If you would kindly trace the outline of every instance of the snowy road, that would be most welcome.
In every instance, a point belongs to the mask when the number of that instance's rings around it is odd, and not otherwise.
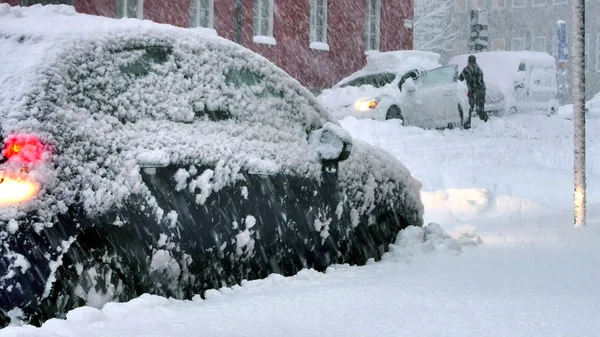
[[[426,131],[416,128],[400,128],[395,121],[379,122],[347,118],[341,122],[355,137],[384,148],[397,157],[423,182],[423,199],[426,206],[426,221],[436,221],[454,237],[473,232],[482,238],[484,245],[456,247],[454,240],[432,240],[425,243],[415,239],[419,232],[405,233],[384,261],[361,267],[336,266],[324,274],[306,270],[291,278],[276,276],[209,293],[207,300],[179,301],[146,295],[125,304],[107,304],[102,310],[83,308],[72,311],[66,320],[51,320],[40,329],[29,327],[10,327],[0,331],[0,336],[361,336],[492,336],[579,336],[597,336],[600,329],[600,291],[596,283],[600,278],[600,251],[597,244],[600,234],[600,169],[599,120],[590,120],[588,126],[589,229],[572,230],[572,123],[561,117],[514,116],[484,124],[476,124],[472,130]]]

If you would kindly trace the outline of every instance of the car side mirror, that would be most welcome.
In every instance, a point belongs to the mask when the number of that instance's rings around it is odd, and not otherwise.
[[[414,81],[413,78],[407,78],[403,85],[403,91],[405,91],[409,93],[414,93],[416,90],[416,86]]]
[[[352,150],[352,138],[348,132],[340,126],[328,121],[323,127],[312,132],[309,137],[309,143],[317,152],[321,160],[326,161],[342,161],[348,159]]]

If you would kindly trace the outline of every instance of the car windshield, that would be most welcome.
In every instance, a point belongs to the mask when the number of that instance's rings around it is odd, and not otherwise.
[[[421,75],[418,81],[419,81],[420,85],[426,87],[442,85],[450,84],[455,81],[456,70],[454,66],[446,66],[434,69],[433,69]]]
[[[393,82],[396,77],[396,74],[387,72],[385,73],[381,73],[359,77],[344,84],[340,87],[345,87],[350,86],[359,87],[365,85],[371,85],[377,88],[380,88],[388,84]]]

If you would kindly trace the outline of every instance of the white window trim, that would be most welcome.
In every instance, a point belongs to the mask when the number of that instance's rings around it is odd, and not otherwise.
[[[316,16],[317,12],[316,1],[318,0],[310,0],[310,16],[311,14],[310,23],[310,48],[316,50],[329,51],[328,38],[328,0],[323,0],[323,11],[322,15],[323,19],[323,36],[319,37],[316,36],[316,27],[313,23],[313,21],[316,25]]]
[[[600,33],[598,33],[596,37],[596,72],[599,72],[600,74]]]
[[[214,29],[214,0],[209,0],[209,12],[208,27],[204,27],[199,25],[199,21],[200,9],[201,0],[191,0],[191,1],[196,3],[196,13],[193,14],[196,16],[197,21],[195,26],[193,26],[191,21],[190,24],[191,28],[201,27],[205,28]]]
[[[144,0],[137,0],[138,2],[138,10],[137,17],[134,18],[143,20],[144,18],[143,10],[144,6]],[[122,10],[124,14],[123,18],[131,18],[127,16],[127,5],[128,1],[133,1],[131,0],[123,0],[123,6]]]
[[[534,46],[535,46],[534,40],[535,41],[537,39],[543,39],[544,41],[544,47],[542,51],[546,51],[547,45],[547,41],[546,36],[533,36],[531,42],[531,50],[534,51],[539,51],[541,50],[536,50]]]
[[[553,1],[553,5],[565,5],[569,4],[569,0],[551,0]]]
[[[524,50],[526,41],[524,37],[515,37],[511,39],[511,51],[519,51]],[[514,49],[514,42],[517,40],[522,41],[522,43],[523,49],[518,49],[520,50]]]
[[[491,7],[494,10],[498,10],[507,8],[506,7],[506,1],[508,0],[500,0],[498,1],[502,1],[502,6],[495,6],[494,1],[495,0],[492,0]]]
[[[532,7],[540,7],[547,6],[547,1],[549,0],[532,0],[531,8]],[[536,1],[540,1],[540,3],[537,3],[536,5]]]
[[[276,40],[273,35],[274,27],[274,0],[253,0],[253,17],[260,13],[254,12],[254,2],[259,2],[259,5],[256,7],[260,10],[264,1],[269,1],[269,9],[268,26],[268,30],[266,35],[262,34],[257,35],[255,34],[253,38],[253,42],[257,44],[276,45]],[[259,14],[259,21],[258,25],[261,26],[261,21],[262,19]],[[253,34],[254,32],[254,26],[253,28]],[[253,20],[254,23],[254,17]]]
[[[497,39],[492,39],[491,42],[492,51],[496,50],[497,51],[506,51],[506,39],[504,38],[495,38]],[[501,50],[497,49],[494,49],[494,43],[496,41],[502,41],[503,47],[505,47]]]
[[[381,24],[381,0],[366,0],[367,8],[367,16],[365,21],[366,25],[365,36],[365,50],[369,51],[370,50],[375,50],[379,51],[381,48],[380,44]],[[375,18],[376,22],[375,43],[375,49],[369,49],[369,44],[367,38],[367,32],[370,27],[368,17],[369,19],[368,11],[370,7],[370,1],[376,1],[376,9]]]

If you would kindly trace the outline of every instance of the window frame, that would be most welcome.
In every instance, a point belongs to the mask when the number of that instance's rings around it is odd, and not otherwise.
[[[314,47],[321,47],[316,44],[321,44],[324,48],[326,44],[328,49],[328,0],[310,0],[310,44],[311,48],[316,49],[323,49]],[[317,28],[319,27],[318,16],[318,11],[321,11],[321,16],[322,20],[321,24],[322,28],[321,36],[317,36]],[[320,1],[322,6],[318,7]]]
[[[540,7],[547,6],[547,0],[532,0],[531,7]],[[536,3],[536,1],[538,2],[540,3]]]
[[[569,4],[569,0],[553,0],[553,5],[567,5]]]
[[[274,33],[274,0],[253,0],[253,34],[255,43],[271,44],[275,44]],[[267,4],[268,8],[268,13],[266,18],[262,17],[262,9],[265,3]],[[262,25],[265,20],[267,21],[267,31],[262,31]],[[257,39],[257,37],[263,37],[267,39]],[[272,40],[273,43],[266,43]]]
[[[202,8],[202,4],[203,0],[190,0],[190,28],[196,28],[200,27],[205,28],[214,29],[214,0],[208,0],[208,8]],[[207,26],[200,25],[201,12],[205,12],[203,11],[208,11],[208,17],[206,18],[207,22]]]
[[[366,0],[366,14],[365,45],[365,51],[373,50],[380,51],[381,17],[381,0]],[[375,32],[370,32],[371,22],[372,17],[375,21]],[[373,7],[372,4],[374,1],[375,13],[370,13],[370,9]],[[374,40],[371,40],[371,36],[374,36]],[[374,48],[371,48],[371,45],[374,45]]]
[[[144,0],[117,0],[115,2],[115,5],[116,3],[115,10],[116,11],[115,16],[117,18],[131,18],[143,20],[144,18]],[[137,12],[135,17],[132,17],[128,16],[128,10],[127,12],[128,5],[130,1],[136,1],[137,3]],[[122,10],[123,16],[120,17],[116,14],[118,14],[118,10],[119,4],[120,1],[122,1],[122,6],[124,6],[120,9]]]
[[[525,37],[515,37],[511,38],[511,51],[521,51],[526,50],[525,47],[526,41]],[[520,49],[515,49],[514,47],[515,41],[522,41],[522,48]]]

